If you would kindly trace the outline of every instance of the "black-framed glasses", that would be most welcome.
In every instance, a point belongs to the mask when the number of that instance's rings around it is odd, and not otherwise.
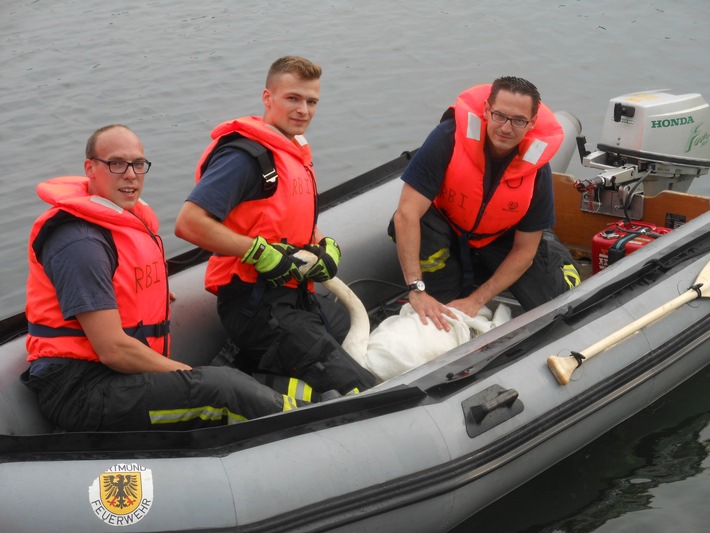
[[[110,172],[116,174],[123,174],[127,171],[129,166],[132,168],[135,174],[146,174],[149,170],[152,163],[146,160],[141,160],[130,162],[115,160],[105,160],[94,157],[90,159],[99,161],[107,165]]]
[[[531,120],[515,117],[510,117],[501,113],[497,111],[491,111],[490,114],[493,121],[500,124],[504,124],[508,121],[510,121],[513,127],[522,129],[526,127],[531,121]]]

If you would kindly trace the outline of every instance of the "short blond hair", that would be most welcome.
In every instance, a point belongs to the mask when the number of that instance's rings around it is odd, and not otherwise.
[[[307,59],[299,56],[284,56],[273,62],[267,75],[266,82],[267,89],[272,85],[274,78],[283,74],[291,74],[303,80],[307,81],[320,79],[322,72],[322,68]]]

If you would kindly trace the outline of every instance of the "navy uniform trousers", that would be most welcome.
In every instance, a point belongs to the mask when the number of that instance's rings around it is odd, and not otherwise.
[[[507,256],[512,246],[512,232],[481,248],[469,248],[465,242],[462,247],[458,236],[449,224],[432,206],[421,219],[421,239],[420,262],[427,293],[446,304],[453,300],[468,296],[474,288],[487,280]],[[509,289],[524,309],[529,310],[552,299],[580,283],[579,269],[566,248],[552,230],[545,230],[532,265]],[[395,239],[393,222],[387,232]],[[462,259],[463,253],[469,256]]]
[[[303,380],[319,393],[335,390],[343,395],[372,387],[375,383],[375,377],[355,361],[341,346],[350,326],[349,316],[345,307],[324,295],[308,293],[304,288],[298,289],[287,287],[264,287],[260,292],[257,285],[245,283],[235,277],[229,285],[220,288],[218,292],[218,313],[232,340],[239,350],[237,367],[249,373],[258,372],[293,377]]]
[[[31,369],[24,373],[21,380],[36,393],[42,413],[60,429],[71,431],[119,431],[191,429],[231,424],[296,408],[296,402],[259,383],[253,378],[234,368],[203,366],[187,371],[157,372],[126,374],[115,372],[101,363],[64,358],[55,358],[42,363],[40,375],[33,375]]]

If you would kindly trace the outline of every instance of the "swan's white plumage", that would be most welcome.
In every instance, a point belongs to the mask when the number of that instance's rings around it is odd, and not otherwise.
[[[385,319],[371,334],[368,314],[363,304],[351,289],[341,280],[336,277],[323,283],[324,287],[333,293],[347,307],[351,321],[351,327],[342,347],[362,366],[374,374],[382,382],[417,367],[454,348],[470,340],[473,335],[483,333],[510,320],[511,316],[510,308],[504,304],[499,304],[494,315],[487,306],[483,306],[476,317],[470,317],[456,309],[450,308],[457,318],[445,317],[450,326],[450,331],[439,330],[429,321],[428,325],[423,324],[410,304],[405,304],[401,309],[399,314]],[[303,250],[295,254],[306,263],[300,268],[304,273],[315,261],[315,255]]]
[[[350,288],[339,278],[335,277],[323,283],[323,286],[334,294],[348,310],[351,324],[349,332],[342,344],[343,348],[362,366],[366,367],[366,357],[370,332],[370,325],[368,313],[360,300]]]

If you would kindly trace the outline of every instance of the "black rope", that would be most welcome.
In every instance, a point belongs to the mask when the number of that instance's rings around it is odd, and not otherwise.
[[[577,368],[582,365],[582,363],[585,358],[585,357],[582,353],[572,351],[570,355],[576,359],[578,364]]]
[[[703,285],[703,283],[699,283],[690,287],[689,290],[694,290],[697,294],[698,298],[702,298],[702,295],[701,288]]]

